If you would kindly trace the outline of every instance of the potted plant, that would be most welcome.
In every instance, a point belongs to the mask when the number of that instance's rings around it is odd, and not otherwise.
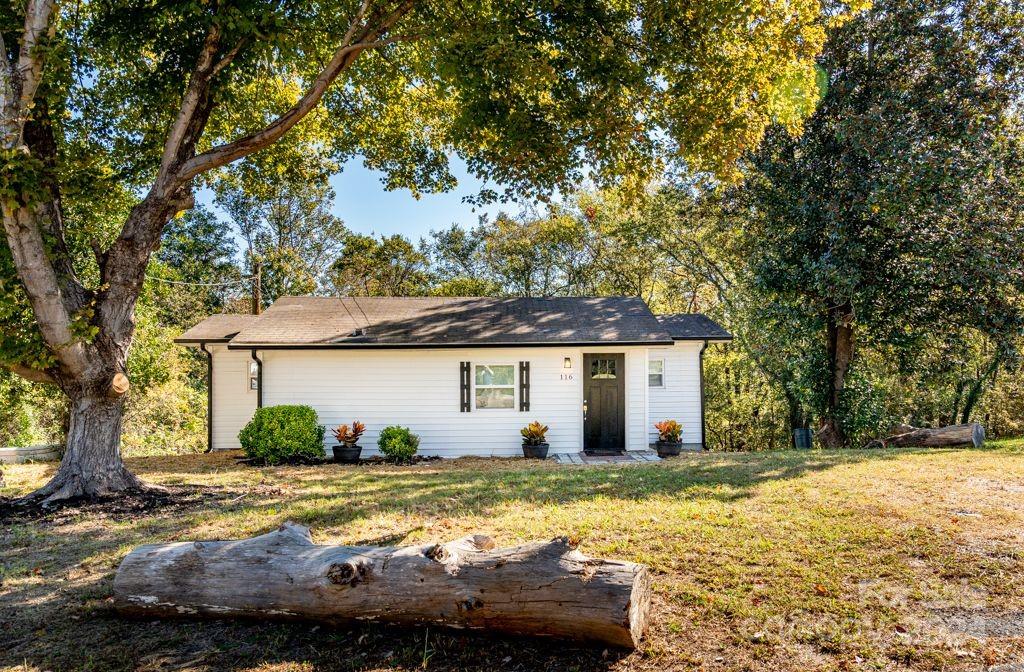
[[[550,445],[544,440],[549,427],[535,420],[521,430],[521,434],[523,438],[522,446],[524,457],[528,458],[545,459]]]
[[[342,463],[358,463],[362,448],[358,445],[358,441],[365,431],[365,425],[357,421],[352,421],[351,429],[348,424],[343,424],[337,427],[334,432],[338,445],[333,445],[333,453],[335,462]]]
[[[662,458],[679,455],[682,447],[681,434],[683,429],[681,424],[674,420],[665,420],[654,425],[658,432],[659,436],[656,446],[657,454]]]

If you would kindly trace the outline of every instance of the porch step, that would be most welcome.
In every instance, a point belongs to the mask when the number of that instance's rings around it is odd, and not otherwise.
[[[656,462],[661,460],[654,450],[639,450],[619,452],[603,455],[583,452],[575,453],[558,453],[549,457],[558,464],[606,464]]]

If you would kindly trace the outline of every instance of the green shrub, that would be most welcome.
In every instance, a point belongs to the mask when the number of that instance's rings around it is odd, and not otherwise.
[[[191,387],[183,379],[176,377],[163,383],[153,385],[141,393],[133,392],[128,401],[125,410],[121,449],[124,456],[143,456],[200,453],[207,447],[207,436],[205,423],[206,405],[206,392]]]
[[[318,424],[318,416],[313,408],[302,405],[283,405],[258,409],[251,420],[239,434],[239,440],[247,456],[255,462],[270,465],[279,464],[283,462],[324,457],[323,441],[325,428]]]
[[[378,448],[383,455],[396,463],[409,461],[417,451],[420,439],[407,428],[399,426],[390,426],[381,430],[378,440]]]

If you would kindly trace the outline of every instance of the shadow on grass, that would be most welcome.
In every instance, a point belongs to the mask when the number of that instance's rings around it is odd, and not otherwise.
[[[260,468],[264,480],[289,487],[231,485],[212,487],[217,496],[199,499],[192,509],[146,512],[138,517],[113,517],[101,527],[76,525],[76,520],[6,522],[0,533],[0,575],[8,584],[0,592],[0,663],[15,665],[25,662],[41,669],[241,669],[278,664],[317,670],[410,669],[423,667],[440,670],[601,670],[624,654],[545,641],[465,635],[450,631],[362,626],[347,630],[292,623],[142,622],[120,619],[108,607],[114,569],[131,547],[146,542],[193,539],[192,530],[205,519],[222,516],[267,520],[264,532],[285,517],[315,528],[339,527],[372,514],[414,514],[420,518],[486,516],[497,507],[551,505],[621,500],[642,501],[702,499],[731,503],[752,496],[760,485],[868,460],[890,460],[911,452],[905,450],[694,455],[663,463],[600,467],[529,465],[517,460],[463,460],[404,468],[327,466]],[[181,457],[176,467],[166,458],[136,458],[129,463],[143,478],[152,475],[175,482],[208,483],[226,469],[253,470],[221,460]],[[359,543],[398,544],[416,528]],[[80,520],[104,514],[83,509]]]

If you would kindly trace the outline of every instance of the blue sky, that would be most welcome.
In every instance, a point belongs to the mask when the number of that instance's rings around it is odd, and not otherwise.
[[[523,207],[516,202],[478,207],[463,202],[463,198],[477,193],[483,183],[467,172],[464,162],[453,155],[451,159],[451,169],[458,182],[456,189],[446,193],[422,194],[418,200],[407,190],[386,191],[381,180],[383,173],[367,169],[359,159],[349,161],[341,172],[331,177],[330,183],[336,194],[331,212],[341,218],[349,229],[358,233],[382,235],[401,234],[415,242],[429,235],[430,231],[447,228],[454,223],[467,228],[475,225],[481,215],[495,216],[501,211],[517,215]],[[214,209],[225,222],[230,221],[223,212],[214,206],[211,191],[204,189],[199,192],[197,201]]]
[[[332,212],[342,219],[350,230],[365,234],[402,234],[415,241],[428,235],[430,231],[447,228],[453,223],[466,227],[475,225],[480,214],[496,215],[501,209],[516,213],[520,207],[514,203],[476,208],[462,201],[463,197],[476,194],[482,183],[467,172],[463,163],[453,156],[452,168],[459,184],[452,192],[422,195],[417,201],[408,190],[386,191],[381,181],[382,173],[366,169],[360,160],[349,161],[342,172],[332,177],[330,182],[337,195]]]

